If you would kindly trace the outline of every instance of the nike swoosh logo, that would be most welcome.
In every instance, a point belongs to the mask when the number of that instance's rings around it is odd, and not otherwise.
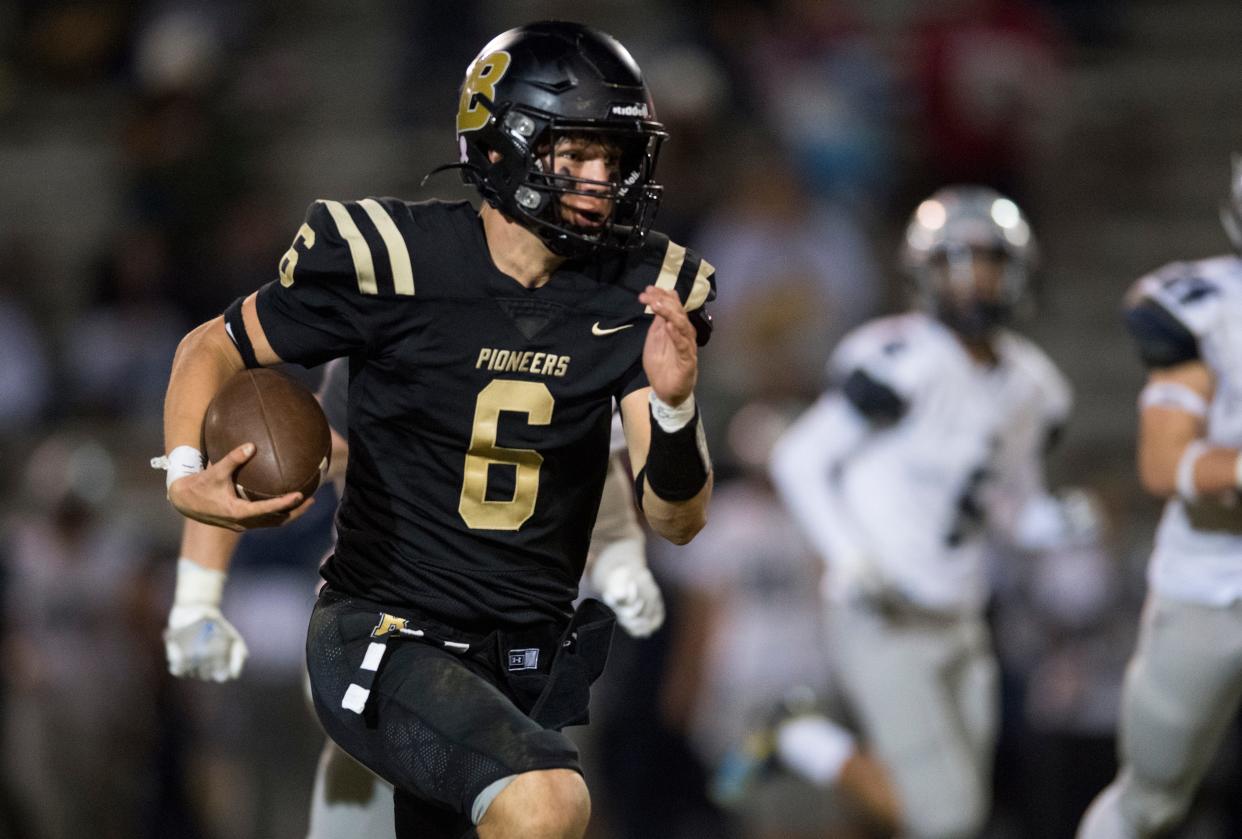
[[[631,327],[635,324],[626,324],[619,326],[608,328],[602,328],[597,320],[592,326],[592,334],[596,336],[605,336]]]

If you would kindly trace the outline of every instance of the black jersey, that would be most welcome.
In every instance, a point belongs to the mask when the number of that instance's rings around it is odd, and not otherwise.
[[[498,270],[490,257],[481,222],[471,204],[368,199],[354,203],[316,201],[280,266],[281,278],[259,290],[256,309],[269,342],[282,359],[311,366],[337,356],[349,356],[349,462],[338,520],[338,550],[321,571],[332,586],[366,599],[416,608],[463,627],[522,624],[569,614],[581,575],[607,469],[612,402],[647,384],[640,357],[652,315],[636,298],[648,284],[676,290],[688,311],[699,310],[714,293],[713,267],[693,253],[653,232],[642,249],[563,264],[543,287],[529,290]]]

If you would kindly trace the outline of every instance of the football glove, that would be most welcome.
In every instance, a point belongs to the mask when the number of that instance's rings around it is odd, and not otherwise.
[[[841,551],[833,556],[833,570],[846,584],[854,600],[880,611],[887,611],[899,598],[896,591],[873,557],[863,552],[849,551]]]
[[[616,612],[618,622],[626,633],[635,638],[647,638],[661,627],[665,618],[665,606],[660,589],[646,564],[641,541],[628,539],[614,542],[605,547],[595,559],[591,571],[591,583],[603,602]]]
[[[244,639],[215,606],[202,605],[173,607],[163,636],[170,673],[175,676],[220,682],[236,679],[240,674],[248,652]]]
[[[241,672],[248,650],[243,638],[220,612],[219,605],[226,576],[223,572],[205,568],[183,557],[178,563],[176,594],[163,636],[170,673],[175,676],[222,682],[237,678]]]
[[[1070,549],[1097,543],[1107,522],[1101,499],[1090,489],[1071,487],[1049,495],[1038,496],[1027,503],[1020,513],[1015,529],[1014,540],[1021,548],[1038,552]]]

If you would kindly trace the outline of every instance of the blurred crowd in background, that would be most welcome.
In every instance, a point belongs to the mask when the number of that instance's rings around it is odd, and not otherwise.
[[[1004,714],[991,837],[1068,837],[1089,798],[1111,778],[1120,676],[1131,647],[1157,505],[1140,494],[1132,469],[1134,403],[1142,373],[1115,314],[1127,283],[1162,262],[1225,251],[1215,206],[1226,190],[1230,150],[1242,150],[1242,7],[1233,0],[696,0],[324,2],[13,0],[0,6],[0,734],[0,837],[293,837],[303,834],[320,732],[302,696],[301,646],[334,504],[328,488],[311,514],[285,530],[249,534],[234,565],[224,609],[250,644],[251,657],[239,683],[205,686],[168,677],[159,635],[169,606],[180,524],[148,459],[162,453],[160,406],[174,349],[184,332],[270,279],[308,204],[318,197],[471,197],[450,173],[421,185],[430,168],[454,160],[453,117],[463,69],[492,34],[530,19],[578,18],[616,35],[640,62],[671,136],[658,170],[667,191],[657,226],[705,255],[719,270],[715,337],[703,355],[699,393],[719,474],[715,523],[687,549],[653,547],[651,561],[669,600],[669,624],[650,641],[618,638],[582,741],[595,797],[595,839],[714,839],[824,835],[815,821],[817,791],[805,787],[726,811],[705,794],[720,759],[794,682],[829,688],[819,637],[818,562],[798,539],[766,482],[765,451],[784,421],[821,392],[826,355],[848,328],[909,301],[894,261],[899,234],[916,202],[944,183],[988,183],[1027,211],[1044,254],[1036,312],[1018,327],[1038,338],[1078,389],[1078,412],[1054,461],[1055,478],[1095,491],[1109,516],[1097,544],[1064,555],[996,557],[993,622],[1004,670]],[[1216,766],[1186,837],[1242,836],[1237,734]]]

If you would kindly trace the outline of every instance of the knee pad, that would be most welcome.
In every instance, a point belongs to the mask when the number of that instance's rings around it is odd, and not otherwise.
[[[482,820],[488,808],[495,799],[517,776],[511,774],[492,782],[477,795],[472,805],[470,814],[472,823],[477,826]]]

